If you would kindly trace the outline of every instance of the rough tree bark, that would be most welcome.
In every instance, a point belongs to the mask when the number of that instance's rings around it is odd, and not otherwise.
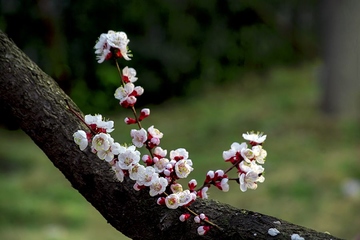
[[[83,152],[74,144],[72,134],[79,129],[86,129],[77,118],[67,109],[66,99],[74,109],[80,111],[70,98],[61,90],[55,81],[46,74],[19,49],[4,33],[0,31],[0,105],[14,117],[20,126],[42,150],[52,162],[64,175],[86,200],[92,204],[113,227],[132,239],[273,239],[290,239],[291,234],[297,233],[306,239],[339,239],[328,234],[315,231],[269,216],[258,213],[237,208],[211,200],[197,200],[190,208],[199,213],[203,212],[207,214],[211,220],[223,228],[223,232],[214,227],[206,236],[198,236],[196,230],[198,225],[191,221],[183,223],[177,219],[184,210],[171,210],[156,204],[156,199],[149,196],[148,191],[137,192],[133,190],[131,181],[127,180],[122,183],[117,182],[107,163],[98,159],[95,155],[87,151]],[[275,237],[268,236],[268,229],[275,227],[281,232]]]

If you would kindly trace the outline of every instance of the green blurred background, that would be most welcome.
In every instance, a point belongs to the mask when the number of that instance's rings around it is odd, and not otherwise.
[[[110,63],[96,64],[93,47],[99,35],[110,29],[127,32],[134,57],[130,62],[120,62],[137,70],[139,79],[137,83],[145,88],[145,94],[139,98],[138,108],[145,106],[151,109],[152,114],[144,123],[145,127],[154,125],[164,133],[161,146],[169,151],[181,147],[187,148],[196,168],[191,176],[201,182],[208,170],[224,169],[228,167],[222,160],[222,151],[229,149],[232,141],[242,142],[241,133],[252,130],[262,131],[269,135],[264,147],[268,152],[265,177],[266,181],[255,191],[241,192],[236,184],[231,185],[230,192],[224,194],[211,188],[210,197],[234,206],[267,214],[320,231],[326,231],[346,239],[355,239],[360,232],[360,176],[359,75],[358,18],[355,10],[359,7],[356,1],[279,1],[223,1],[219,0],[183,1],[132,1],[108,0],[100,1],[11,0],[0,2],[0,28],[69,94],[85,113],[101,113],[115,121],[115,139],[119,142],[129,142],[130,127],[123,124],[124,117],[132,113],[120,108],[112,93],[120,85],[115,67]],[[50,239],[127,239],[111,227],[67,181],[30,139],[6,118],[2,117],[2,127],[0,131],[0,239]]]

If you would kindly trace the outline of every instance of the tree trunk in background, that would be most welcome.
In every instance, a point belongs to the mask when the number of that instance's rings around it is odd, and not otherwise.
[[[339,239],[329,235],[286,222],[273,217],[250,211],[235,208],[218,202],[198,199],[190,208],[198,213],[205,213],[215,223],[221,227],[223,231],[213,227],[206,236],[198,236],[196,230],[199,225],[190,220],[184,223],[178,219],[184,209],[171,210],[156,204],[156,199],[149,196],[148,191],[144,190],[139,192],[133,190],[133,182],[127,179],[122,184],[116,181],[113,173],[106,162],[100,160],[89,151],[81,152],[73,141],[72,133],[79,129],[86,129],[77,118],[68,109],[65,101],[68,101],[75,110],[80,111],[72,101],[59,87],[56,82],[47,75],[7,38],[5,34],[0,31],[0,105],[12,114],[22,128],[42,150],[78,191],[92,204],[113,227],[132,239],[277,239],[290,239],[290,234],[297,233],[306,239]],[[274,238],[268,235],[268,229],[276,227],[281,233]]]
[[[319,2],[319,31],[321,55],[324,63],[324,66],[321,77],[322,105],[322,109],[331,116],[337,117],[354,118],[360,118],[360,24],[360,16],[359,12],[360,6],[360,1],[356,0],[346,0],[342,1],[332,0],[324,0]]]

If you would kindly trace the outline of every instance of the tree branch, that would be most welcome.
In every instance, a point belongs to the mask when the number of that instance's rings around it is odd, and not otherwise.
[[[55,165],[88,202],[92,204],[114,228],[133,239],[275,239],[290,239],[291,234],[297,233],[306,239],[339,239],[330,235],[309,229],[269,216],[254,212],[236,208],[215,201],[198,199],[190,208],[199,213],[204,212],[210,219],[221,227],[224,231],[214,228],[204,236],[198,236],[196,230],[199,225],[192,221],[180,222],[178,217],[183,213],[183,209],[171,210],[156,204],[156,198],[150,197],[146,189],[139,192],[133,191],[132,180],[125,180],[122,184],[115,180],[114,174],[107,163],[98,159],[95,155],[88,151],[82,152],[73,141],[72,134],[79,129],[87,130],[78,118],[68,110],[66,100],[75,110],[80,111],[70,98],[61,90],[55,81],[46,74],[19,49],[4,33],[0,31],[0,105],[14,117],[23,131],[25,131]],[[281,233],[275,237],[271,237],[268,233],[268,228],[277,228]]]

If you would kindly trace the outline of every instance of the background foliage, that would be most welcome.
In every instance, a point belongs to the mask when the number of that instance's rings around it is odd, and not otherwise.
[[[51,74],[85,111],[101,109],[108,111],[114,110],[114,106],[108,104],[112,99],[110,92],[118,85],[117,74],[109,70],[110,64],[97,65],[92,49],[99,35],[111,29],[126,32],[131,40],[129,45],[134,54],[134,58],[128,64],[136,69],[146,91],[140,102],[159,103],[173,96],[182,96],[198,92],[201,87],[222,83],[228,81],[239,81],[238,76],[249,70],[265,71],[275,65],[292,64],[316,56],[316,39],[314,19],[315,1],[304,1],[300,4],[296,1],[243,1],[232,0],[222,1],[218,0],[182,1],[177,0],[133,1],[106,0],[101,2],[87,1],[39,1],[35,4],[25,0],[15,0],[2,2],[2,16],[0,20],[0,27],[46,72]]]

